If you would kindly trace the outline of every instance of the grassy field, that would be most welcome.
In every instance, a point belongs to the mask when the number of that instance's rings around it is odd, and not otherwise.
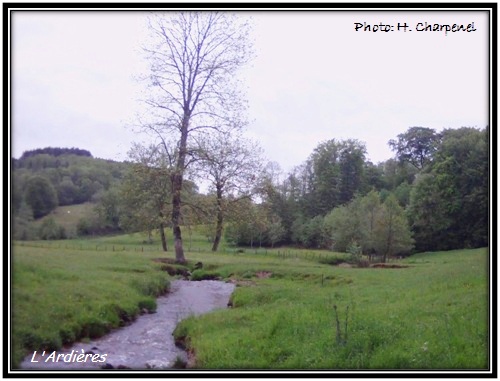
[[[14,245],[11,265],[12,269],[12,356],[14,366],[30,351],[43,349],[52,350],[59,349],[64,344],[70,343],[76,340],[101,336],[109,330],[135,318],[143,310],[154,310],[156,306],[156,296],[168,290],[168,274],[160,270],[159,265],[146,257],[130,252],[103,252],[83,250],[34,247]]]
[[[233,308],[186,320],[177,327],[176,336],[184,339],[195,360],[195,367],[206,369],[485,369],[488,365],[488,250],[482,249],[417,254],[397,263],[408,267],[394,269],[344,268],[321,263],[343,254],[294,250],[245,250],[242,254],[232,250],[214,254],[208,251],[203,237],[195,237],[199,249],[185,254],[191,265],[202,260],[204,268],[194,273],[196,277],[216,276],[236,282],[238,286],[232,298]],[[165,290],[168,277],[152,259],[166,255],[156,250],[156,244],[147,246],[139,234],[88,240],[16,244],[13,249],[13,340],[14,358],[17,362],[28,350],[57,347],[78,338],[96,336],[138,314],[142,308],[154,309],[154,296]]]
[[[247,286],[239,287],[233,295],[233,309],[183,321],[175,334],[180,337],[187,336],[187,342],[195,354],[196,367],[222,369],[461,369],[485,369],[488,363],[488,336],[487,249],[418,254],[400,263],[410,267],[395,269],[374,269],[340,268],[297,259],[263,262],[220,260],[215,266],[218,272],[225,275],[242,276],[251,280]],[[266,271],[268,277],[259,278],[256,273]]]
[[[42,224],[44,220],[49,218],[53,218],[57,224],[63,226],[65,229],[68,237],[75,237],[77,234],[77,226],[80,219],[85,218],[90,218],[94,215],[93,209],[96,205],[90,202],[86,202],[86,203],[74,205],[62,206],[58,207],[48,215],[35,221],[34,223],[34,227],[37,228]]]

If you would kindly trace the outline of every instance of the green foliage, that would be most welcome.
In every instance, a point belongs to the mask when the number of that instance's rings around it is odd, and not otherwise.
[[[471,128],[462,128],[457,130],[445,130],[442,134],[442,142],[428,171],[420,177],[413,187],[410,198],[409,213],[417,244],[418,250],[451,249],[465,247],[480,247],[488,244],[488,208],[489,204],[488,187],[489,174],[488,169],[488,131]]]
[[[39,229],[38,235],[40,239],[45,240],[49,240],[66,239],[66,232],[64,227],[56,224],[54,217],[49,217],[44,219]]]
[[[422,127],[411,127],[404,133],[398,135],[398,140],[390,140],[389,145],[392,150],[396,152],[396,156],[400,162],[408,162],[420,170],[431,161],[439,143],[441,137],[434,129]]]
[[[326,231],[330,234],[333,247],[336,251],[347,252],[349,245],[353,242],[365,243],[365,229],[363,225],[365,220],[361,209],[360,198],[357,198],[347,205],[334,208],[325,218]]]
[[[75,204],[78,198],[79,189],[68,176],[62,181],[60,182],[57,190],[58,194],[59,204],[62,205],[70,205]]]
[[[390,195],[383,203],[378,221],[376,221],[374,231],[374,247],[376,252],[382,254],[385,262],[387,258],[394,255],[407,254],[411,251],[414,242],[412,238],[407,219],[403,209],[398,203],[397,199],[394,195]]]
[[[273,247],[282,240],[286,233],[285,229],[281,220],[273,211],[269,204],[265,203],[256,206],[250,199],[244,199],[232,205],[232,209],[229,215],[229,223],[225,230],[225,236],[228,243],[237,246],[251,246],[249,247],[260,246]]]
[[[98,200],[95,208],[95,212],[101,228],[107,231],[111,231],[115,232],[120,230],[120,193],[116,188],[112,188],[102,193]]]
[[[307,221],[297,220],[292,227],[293,231],[293,236],[294,240],[297,244],[302,245],[309,248],[323,248],[328,246],[328,240],[324,233],[324,220],[322,216],[317,216]]]
[[[384,260],[389,256],[407,253],[412,249],[413,241],[404,210],[398,203],[396,197],[392,194],[388,195],[384,203],[380,203],[380,197],[377,192],[373,191],[363,197],[356,197],[349,204],[334,209],[324,218],[325,232],[331,236],[334,250],[358,255],[362,253],[370,254],[377,253],[384,256]],[[353,258],[354,262],[360,262],[361,258]]]
[[[313,190],[309,196],[312,202],[308,204],[306,212],[308,216],[324,215],[333,208],[350,201],[353,196],[361,189],[366,149],[364,144],[356,140],[349,139],[344,141],[337,141],[333,139],[318,145],[309,159],[307,165],[310,170],[310,188]]]
[[[39,218],[45,216],[57,207],[58,203],[56,191],[49,181],[45,178],[40,176],[34,176],[29,179],[25,187],[24,195],[26,202],[32,209],[34,218]]]
[[[33,212],[30,206],[23,201],[17,213],[14,213],[13,238],[17,240],[28,240],[36,238],[36,234],[35,229],[33,225]]]
[[[33,176],[40,176],[46,178],[55,190],[59,199],[59,205],[70,205],[90,201],[97,192],[109,189],[122,179],[124,169],[130,164],[92,158],[88,151],[76,149],[48,148],[30,151],[14,162],[13,169],[14,184],[19,191],[24,194],[29,181]]]

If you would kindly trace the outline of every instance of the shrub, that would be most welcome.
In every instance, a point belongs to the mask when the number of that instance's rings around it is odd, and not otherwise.
[[[45,240],[51,240],[64,239],[67,237],[66,232],[64,227],[56,223],[53,217],[48,218],[44,219],[40,227],[38,232],[40,239]]]

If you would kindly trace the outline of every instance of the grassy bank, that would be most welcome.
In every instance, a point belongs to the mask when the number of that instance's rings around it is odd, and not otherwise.
[[[207,369],[484,369],[488,364],[487,277],[488,251],[484,249],[418,254],[397,263],[408,267],[394,269],[346,268],[324,264],[343,254],[294,250],[227,250],[221,253],[211,253],[202,236],[193,242],[202,248],[185,254],[190,263],[203,262],[204,268],[193,273],[199,278],[216,276],[236,282],[238,286],[232,298],[233,308],[186,320],[177,327],[176,336],[184,339],[195,359],[195,367]],[[144,246],[142,236],[120,236],[94,239],[16,244],[13,251],[13,333],[14,359],[18,362],[27,351],[42,348],[51,349],[80,338],[97,336],[140,313],[142,308],[154,309],[154,296],[165,290],[168,275],[153,258],[174,256],[172,252],[165,254],[150,246]]]
[[[59,349],[63,345],[81,339],[97,337],[122,324],[133,319],[144,310],[154,310],[156,306],[155,296],[166,291],[168,287],[168,275],[160,270],[160,266],[144,256],[131,252],[94,251],[57,248],[30,247],[14,245],[12,257],[12,325],[13,364],[17,365],[29,351],[46,349],[51,350]]]
[[[184,337],[195,358],[195,367],[209,369],[457,369],[486,369],[488,362],[487,264],[487,249],[479,249],[415,255],[400,263],[410,267],[395,269],[365,269],[332,267],[301,259],[291,259],[279,262],[259,263],[221,261],[214,266],[214,271],[247,281],[233,293],[233,309],[186,320],[179,325],[176,331],[177,337]]]

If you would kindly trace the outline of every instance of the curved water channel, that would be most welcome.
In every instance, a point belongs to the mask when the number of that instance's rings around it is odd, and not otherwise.
[[[33,354],[25,358],[21,365],[22,369],[40,369],[77,370],[110,368],[151,369],[167,369],[172,367],[175,361],[179,358],[186,361],[186,353],[175,346],[174,339],[172,334],[177,324],[188,316],[202,314],[217,309],[226,308],[235,286],[234,284],[211,280],[197,281],[176,280],[171,283],[171,287],[168,294],[157,299],[157,309],[155,313],[142,315],[129,325],[112,331],[104,336],[86,343],[76,343],[69,347],[59,351],[54,355],[49,351]],[[82,354],[88,355],[85,362],[77,362],[78,356]],[[86,356],[80,356],[79,360],[83,360]],[[58,361],[53,361],[60,355]],[[92,355],[95,361],[91,361]]]

